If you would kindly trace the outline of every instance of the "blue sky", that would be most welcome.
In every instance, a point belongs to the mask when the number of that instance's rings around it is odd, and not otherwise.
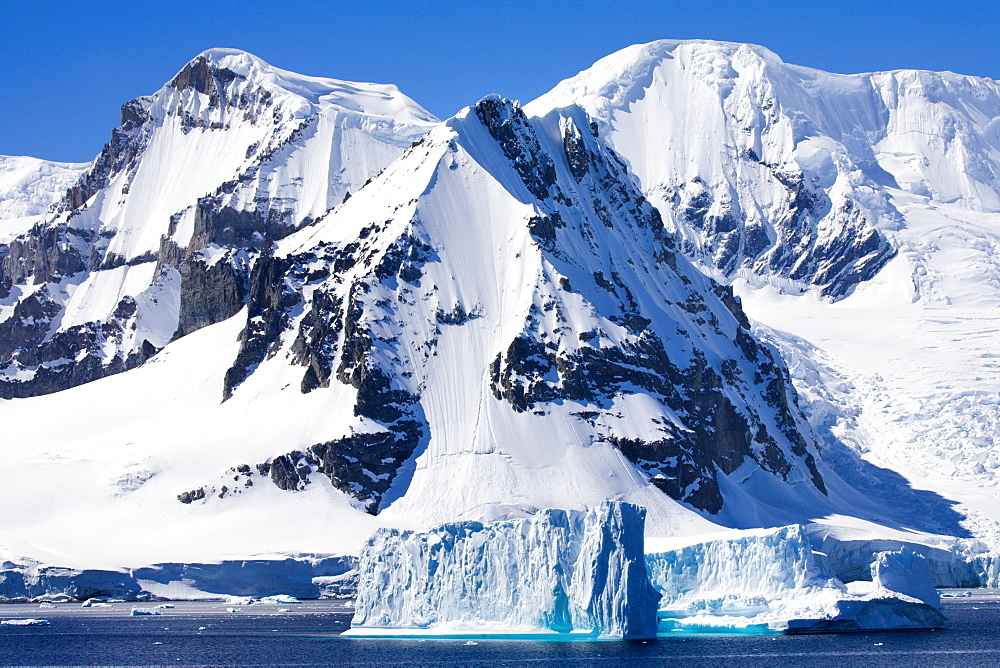
[[[217,45],[249,50],[276,66],[306,74],[393,84],[442,118],[492,92],[527,102],[607,54],[629,45],[661,38],[704,38],[764,44],[788,62],[844,73],[903,68],[935,69],[1000,78],[1000,2],[890,2],[843,0],[839,2],[729,1],[698,0],[649,2],[578,1],[352,2],[289,0],[282,2],[142,1],[0,1],[0,154],[29,155],[64,161],[91,160],[110,136],[123,101],[155,91],[200,51]]]

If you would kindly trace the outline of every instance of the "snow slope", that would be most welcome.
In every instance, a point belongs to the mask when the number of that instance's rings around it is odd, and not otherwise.
[[[896,191],[893,200],[905,216],[906,226],[892,234],[900,252],[873,281],[836,305],[810,297],[792,297],[769,290],[738,288],[750,316],[774,329],[771,340],[782,348],[800,395],[801,404],[826,446],[825,461],[840,466],[845,477],[864,483],[847,455],[854,454],[879,468],[898,472],[903,478],[893,481],[881,480],[872,491],[900,501],[899,490],[910,487],[931,491],[943,500],[928,507],[912,498],[912,513],[941,518],[940,533],[977,536],[996,549],[1000,544],[1000,497],[996,487],[1000,455],[1000,370],[994,352],[1000,344],[1000,318],[995,314],[1000,300],[996,249],[1000,247],[1000,214],[972,211],[958,204],[937,204],[923,197]]]

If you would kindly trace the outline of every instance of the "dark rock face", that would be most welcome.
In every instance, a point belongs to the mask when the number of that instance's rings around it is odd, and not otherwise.
[[[231,397],[234,389],[247,378],[255,367],[263,361],[270,347],[277,342],[282,332],[286,327],[289,309],[300,301],[301,297],[288,289],[283,279],[285,271],[289,269],[288,261],[273,257],[270,248],[266,248],[254,267],[250,277],[250,287],[248,299],[248,323],[240,335],[241,346],[237,358],[225,375],[223,394],[224,401]]]
[[[225,247],[259,249],[269,241],[274,242],[295,231],[296,227],[289,219],[290,214],[278,208],[272,209],[264,207],[260,210],[249,211],[236,209],[221,204],[221,194],[211,197],[200,198],[195,211],[194,231],[190,245],[190,249],[201,249],[213,244]]]
[[[210,265],[202,260],[195,259],[182,263],[179,268],[181,280],[181,296],[178,328],[173,338],[176,339],[199,329],[222,321],[236,314],[242,307],[246,298],[246,276],[234,267],[227,256]]]
[[[186,504],[190,504],[198,500],[204,499],[206,497],[204,488],[200,488],[182,493],[177,497],[180,502]]]
[[[696,326],[734,342],[733,358],[714,364],[695,347],[692,359],[678,365],[668,351],[679,346],[650,329],[655,317],[642,308],[634,289],[613,267],[594,272],[589,285],[560,281],[559,290],[579,293],[592,303],[602,301],[601,292],[613,298],[618,311],[607,314],[609,320],[626,328],[633,336],[614,346],[603,331],[580,332],[569,349],[540,329],[545,309],[532,308],[523,331],[495,358],[489,371],[492,394],[520,412],[545,410],[545,404],[572,401],[595,406],[597,410],[576,413],[648,475],[652,483],[672,497],[710,513],[720,512],[724,502],[717,479],[718,473],[731,474],[748,460],[780,478],[787,478],[793,468],[792,457],[800,461],[816,488],[825,493],[825,486],[800,428],[802,421],[785,370],[772,352],[751,336],[750,325],[731,289],[679,271],[674,243],[665,232],[656,210],[631,187],[624,164],[611,152],[597,147],[595,133],[584,134],[570,118],[561,122],[566,163],[578,187],[571,196],[565,190],[542,201],[552,212],[532,219],[533,235],[555,262],[564,259],[552,227],[539,224],[539,219],[560,220],[558,206],[571,199],[590,209],[598,221],[611,228],[627,219],[649,234],[656,261],[676,274],[672,280],[688,287],[685,301],[677,305]],[[623,437],[602,425],[615,397],[638,391],[649,394],[682,421],[660,420],[656,429],[663,435],[653,440]],[[517,167],[533,162],[514,149],[503,151],[521,176],[538,172]],[[689,202],[689,216],[703,215],[709,204],[708,196]],[[732,222],[707,217],[702,223],[718,231],[736,229]],[[753,408],[753,402],[732,401],[740,397],[763,396],[766,415]],[[585,226],[564,233],[581,235],[589,244],[597,236]],[[497,131],[494,137],[517,146],[535,146],[527,139],[514,141]],[[482,120],[485,124],[505,115],[491,108]],[[677,328],[682,346],[692,340],[691,332]],[[554,299],[556,320],[566,321]],[[708,303],[717,299],[722,310]],[[544,188],[556,192],[557,184]]]
[[[127,328],[131,327],[135,316],[135,302],[127,297],[120,302],[110,321],[103,323],[88,323],[61,330],[46,338],[52,319],[61,313],[61,307],[53,302],[44,287],[15,306],[14,315],[0,324],[0,368],[15,368],[30,375],[28,380],[12,379],[0,379],[0,398],[21,398],[52,393],[136,367],[157,352],[155,346],[144,340],[139,349],[125,355],[119,354],[108,360],[104,359],[103,346],[109,339],[121,342]]]
[[[180,90],[192,89],[209,97],[210,106],[217,107],[220,103],[220,95],[215,80],[216,73],[208,62],[202,55],[190,62],[179,72],[171,82],[172,86]],[[226,70],[233,76],[236,75]]]
[[[555,167],[550,156],[542,150],[523,112],[519,107],[497,97],[486,97],[475,106],[475,112],[491,135],[501,147],[505,156],[509,159],[530,193],[539,199],[544,200],[550,196],[550,190],[556,183],[556,174]]]
[[[121,124],[112,131],[111,141],[105,145],[91,168],[82,174],[76,185],[70,188],[57,208],[63,212],[74,212],[80,210],[96,194],[108,185],[111,176],[125,170],[129,170],[128,182],[130,183],[139,157],[148,144],[149,132],[147,124],[150,119],[149,108],[152,101],[152,97],[144,96],[125,103],[121,109]]]
[[[785,210],[769,221],[771,233],[760,220],[750,221],[742,210],[738,195],[718,185],[714,190],[697,176],[692,182],[674,186],[668,202],[675,218],[680,224],[705,235],[700,245],[690,242],[683,248],[685,253],[729,275],[741,268],[748,267],[761,274],[785,277],[809,285],[818,286],[822,295],[836,299],[846,296],[860,283],[870,279],[895,256],[896,250],[888,239],[868,220],[859,206],[851,199],[844,199],[836,208],[825,190],[807,183],[802,171],[765,164],[775,184],[785,189]],[[818,224],[825,219],[823,230]]]
[[[293,362],[307,368],[300,385],[302,393],[307,393],[320,387],[329,387],[334,362],[337,352],[336,345],[340,332],[344,329],[343,310],[343,299],[320,288],[313,293],[312,306],[302,320],[297,337],[292,347]]]
[[[277,259],[266,249],[251,272],[247,324],[241,336],[241,351],[226,376],[224,400],[229,399],[262,361],[276,354],[292,329],[291,310],[301,313],[289,350],[291,363],[305,367],[299,389],[305,394],[338,383],[356,390],[352,413],[374,425],[375,430],[352,430],[346,435],[277,457],[258,465],[259,472],[285,491],[301,491],[311,483],[313,473],[325,476],[336,488],[361,501],[368,513],[378,513],[383,495],[390,489],[400,468],[426,439],[428,434],[418,395],[405,388],[395,369],[387,368],[378,351],[393,348],[398,342],[372,327],[371,310],[389,307],[373,295],[392,286],[412,285],[420,282],[425,263],[438,260],[435,250],[420,236],[405,232],[382,244],[383,226],[374,224],[363,229],[357,240],[338,247],[319,244],[314,251]],[[441,316],[445,319],[472,317],[462,311]],[[308,288],[309,300],[303,304],[303,295]]]
[[[47,283],[55,279],[71,276],[88,268],[78,248],[90,241],[90,234],[81,230],[74,230],[67,225],[48,227],[36,225],[28,234],[13,240],[7,247],[6,256],[0,269],[5,282],[10,285],[22,283],[30,278],[34,284]]]

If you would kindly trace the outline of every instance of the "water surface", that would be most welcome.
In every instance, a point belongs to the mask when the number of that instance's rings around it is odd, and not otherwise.
[[[680,664],[687,666],[885,665],[926,666],[1000,666],[1000,600],[996,595],[945,599],[949,628],[935,631],[907,631],[805,636],[682,636],[651,641],[557,642],[372,639],[341,638],[338,634],[349,627],[351,610],[336,601],[314,601],[284,606],[241,606],[242,612],[226,612],[237,607],[218,602],[179,602],[159,616],[130,617],[131,603],[114,603],[111,608],[84,608],[77,603],[42,609],[36,604],[0,604],[0,619],[35,617],[49,620],[49,626],[0,626],[0,665],[355,665],[402,666],[425,665],[460,666],[614,666],[636,663],[655,665]]]

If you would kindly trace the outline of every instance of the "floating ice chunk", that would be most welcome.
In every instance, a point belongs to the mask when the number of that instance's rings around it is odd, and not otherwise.
[[[652,583],[663,595],[660,604],[661,631],[682,630],[802,632],[825,632],[901,628],[938,628],[945,622],[925,558],[907,550],[878,553],[871,567],[873,581],[845,584],[819,571],[804,527],[797,525],[772,529],[737,531],[672,550],[646,555]]]
[[[50,603],[46,602],[43,602],[39,604],[39,608],[56,608],[56,606]]]
[[[0,625],[21,626],[37,626],[48,625],[50,624],[49,620],[29,618],[22,619],[16,619],[0,620]]]
[[[940,628],[946,621],[938,594],[932,583],[930,571],[926,558],[904,547],[899,550],[877,553],[871,566],[872,582],[849,582],[848,591],[855,595],[837,602],[837,613],[828,619],[810,620],[790,620],[788,627],[789,632],[807,632],[851,630]]]
[[[643,557],[644,509],[627,503],[607,502],[587,512],[545,509],[532,516],[486,523],[468,522],[445,524],[424,533],[379,528],[362,550],[356,612],[348,635],[427,635],[581,633],[604,637],[633,638],[653,637],[656,633],[656,607],[659,596],[649,584]]]
[[[143,616],[162,615],[161,611],[154,608],[142,608],[138,606],[133,606],[130,613],[131,616]]]
[[[878,552],[872,566],[872,574],[875,591],[880,593],[885,592],[902,594],[919,600],[935,608],[941,608],[940,597],[933,585],[927,559],[903,546],[899,551]]]
[[[110,604],[96,599],[89,599],[83,603],[81,607],[112,607]]]
[[[160,604],[155,606],[156,609],[171,609],[177,607],[173,604],[165,603],[164,604]]]
[[[298,599],[286,594],[280,594],[276,595],[262,597],[259,601],[259,603],[264,604],[276,605],[281,604],[297,604],[302,602]]]
[[[225,610],[229,613],[242,613],[244,610],[240,608],[236,608],[230,607]]]
[[[248,596],[231,596],[226,599],[225,602],[226,605],[244,605],[248,606],[258,603],[258,599]]]

